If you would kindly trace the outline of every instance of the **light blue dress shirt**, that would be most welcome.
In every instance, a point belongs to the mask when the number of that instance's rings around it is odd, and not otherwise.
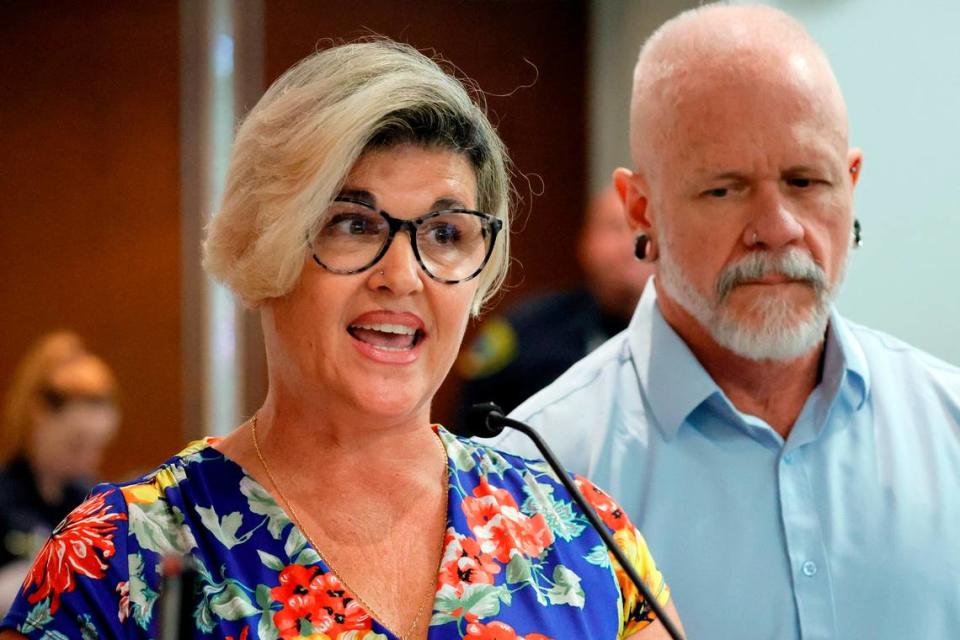
[[[690,640],[887,640],[960,638],[960,370],[879,332],[858,326],[832,312],[821,384],[812,392],[786,441],[765,422],[736,409],[660,314],[653,285],[647,286],[629,328],[572,367],[561,378],[516,409],[510,416],[536,426],[569,470],[588,476],[618,499],[642,531],[669,585]],[[521,433],[506,431],[495,446],[533,457],[540,457]]]

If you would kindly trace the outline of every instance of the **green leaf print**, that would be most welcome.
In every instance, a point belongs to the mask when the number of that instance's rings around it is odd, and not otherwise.
[[[477,464],[471,454],[471,450],[463,445],[460,441],[452,437],[447,438],[442,438],[448,457],[453,463],[455,468],[460,471],[467,472],[472,471]]]
[[[262,612],[257,629],[257,633],[259,640],[278,640],[279,636],[279,632],[273,623],[271,611],[267,609]]]
[[[251,602],[245,590],[235,580],[227,580],[222,591],[210,597],[210,608],[219,617],[226,620],[238,620],[261,612]]]
[[[265,584],[261,584],[256,587],[255,594],[255,603],[263,610],[269,609],[272,603],[271,588]]]
[[[260,613],[260,609],[254,606],[242,585],[235,580],[228,579],[220,583],[207,583],[202,586],[202,598],[194,613],[194,619],[197,627],[205,633],[209,633],[216,627],[216,619],[231,620],[239,620]]]
[[[18,631],[26,635],[35,630],[39,630],[53,620],[50,611],[50,598],[45,598],[35,605],[29,612],[23,624],[18,627]]]
[[[611,567],[609,552],[607,548],[603,543],[594,547],[591,551],[585,558],[589,563],[602,567]]]
[[[308,547],[302,550],[296,557],[295,562],[297,564],[305,566],[309,566],[321,561],[322,559],[317,551],[312,548]]]
[[[77,624],[81,631],[81,636],[82,640],[99,640],[99,634],[97,629],[93,622],[90,614],[84,614],[77,617]]]
[[[237,533],[242,524],[242,513],[234,512],[220,519],[213,508],[196,506],[195,510],[199,513],[203,525],[228,549],[247,541],[251,533],[238,537]]]
[[[144,630],[148,630],[152,615],[153,607],[159,595],[149,587],[143,577],[143,560],[140,553],[128,555],[129,581],[129,596],[131,607],[131,615],[138,626]]]
[[[40,640],[71,640],[66,635],[58,631],[54,630],[48,630],[41,636]]]
[[[285,527],[290,524],[290,520],[279,505],[277,504],[266,490],[249,476],[245,476],[240,482],[240,491],[247,499],[250,511],[256,514],[266,516],[268,520],[267,530],[275,540],[279,540]]]
[[[500,453],[493,449],[485,447],[481,449],[482,453],[480,461],[480,468],[483,475],[496,475],[502,477],[504,472],[513,468],[511,465]]]
[[[521,506],[521,511],[533,515],[540,513],[544,515],[548,525],[558,537],[568,542],[580,536],[583,532],[587,524],[575,507],[572,501],[557,500],[554,496],[554,487],[548,484],[540,483],[532,473],[524,473],[524,493],[527,497]]]
[[[536,461],[528,464],[529,468],[539,474],[546,475],[555,481],[559,483],[560,481],[553,469],[544,461]]]
[[[511,584],[531,582],[531,569],[528,557],[522,554],[516,554],[510,560],[507,566],[506,577],[507,582]]]
[[[286,542],[284,548],[285,553],[291,561],[304,549],[308,541],[298,527],[292,527],[289,534]]]
[[[170,507],[166,501],[158,500],[151,503],[141,504],[132,502],[128,503],[128,519],[129,527],[140,546],[163,556],[170,554],[184,555],[198,545],[189,529],[183,526],[184,520],[182,512],[176,507]]]
[[[581,580],[573,571],[562,565],[558,565],[554,568],[553,577],[554,584],[547,593],[547,597],[551,605],[566,604],[580,608],[584,607],[585,599],[585,595],[583,589],[580,584]]]
[[[271,607],[273,603],[269,585],[261,584],[256,587],[255,596],[256,605],[262,610],[258,625],[258,638],[261,640],[277,640],[279,637],[279,633],[272,621],[273,613]]]
[[[446,584],[441,588],[436,597],[435,606],[436,611],[431,620],[431,625],[438,625],[457,620],[469,613],[480,619],[496,616],[500,612],[501,598],[501,591],[505,590],[504,586],[495,587],[489,584],[475,583],[465,585],[462,596],[458,597],[453,586]],[[454,616],[452,612],[459,610],[459,615]]]
[[[260,550],[256,550],[262,563],[267,567],[275,571],[280,572],[285,568],[285,564],[277,557],[267,552]]]

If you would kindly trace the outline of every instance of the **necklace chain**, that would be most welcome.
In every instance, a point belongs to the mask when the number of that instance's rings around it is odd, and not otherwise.
[[[335,575],[345,588],[369,615],[384,625],[384,618],[375,612],[331,565],[302,523],[296,510],[283,493],[278,483],[266,461],[260,448],[257,431],[259,412],[253,415],[251,427],[251,435],[255,451],[260,463],[273,486],[284,507],[289,512],[293,522],[311,544],[325,566]],[[447,453],[438,437],[437,443],[443,454],[445,471],[443,476],[445,481],[443,490],[444,506],[442,514],[445,523],[447,514],[449,486],[446,465]],[[413,620],[405,635],[390,631],[401,640],[406,640],[412,637],[413,632],[417,629],[426,604],[422,601]],[[443,551],[443,542],[441,542],[441,555]]]

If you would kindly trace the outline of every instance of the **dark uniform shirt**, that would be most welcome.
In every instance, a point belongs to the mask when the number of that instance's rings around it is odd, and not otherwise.
[[[18,559],[31,559],[40,548],[55,527],[71,510],[82,502],[89,488],[79,484],[71,484],[65,487],[62,498],[57,504],[48,504],[41,496],[36,484],[33,472],[28,462],[22,458],[16,458],[0,470],[0,567]]]
[[[495,402],[507,413],[536,392],[552,382],[569,367],[614,335],[627,327],[628,319],[616,318],[603,314],[593,297],[585,289],[539,296],[519,303],[504,314],[491,317],[482,324],[475,339],[458,360],[457,369],[464,381],[458,417],[461,422],[472,404],[479,402]]]

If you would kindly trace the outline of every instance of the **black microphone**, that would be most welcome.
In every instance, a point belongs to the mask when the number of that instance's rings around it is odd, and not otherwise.
[[[461,435],[471,437],[489,438],[497,436],[507,427],[514,428],[529,437],[587,518],[655,614],[673,640],[683,640],[683,636],[668,617],[616,543],[607,528],[576,486],[574,482],[560,464],[547,444],[532,427],[522,422],[506,417],[497,403],[487,402],[473,405],[468,412],[465,424],[456,431]]]

